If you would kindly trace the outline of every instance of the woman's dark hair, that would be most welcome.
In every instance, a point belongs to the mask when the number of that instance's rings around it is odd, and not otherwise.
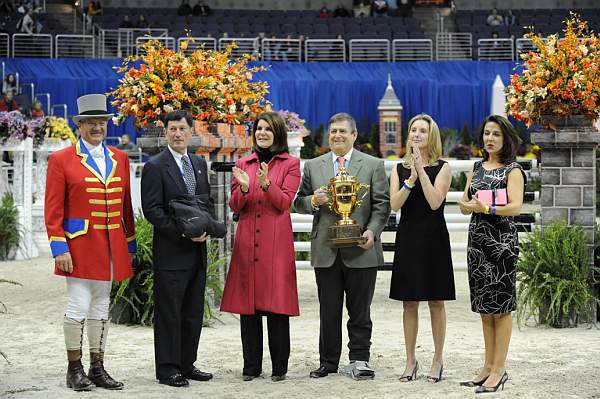
[[[287,135],[287,128],[285,123],[281,116],[275,112],[264,112],[258,116],[252,127],[252,134],[253,150],[257,151],[258,147],[255,136],[259,121],[264,120],[270,127],[273,134],[273,143],[270,148],[270,151],[275,153],[288,152]]]
[[[499,115],[489,115],[484,121],[480,129],[478,136],[478,141],[480,146],[483,150],[483,159],[484,161],[489,159],[489,155],[485,149],[485,146],[483,142],[483,138],[485,127],[488,122],[493,122],[499,125],[503,136],[503,144],[499,154],[499,159],[503,164],[507,164],[515,160],[517,150],[521,143],[521,140],[515,128],[507,118]]]
[[[11,79],[9,78],[12,78],[12,82],[16,82],[16,78],[14,74],[7,74],[5,78],[5,80],[7,83],[11,83]]]
[[[192,128],[194,127],[194,120],[192,116],[192,115],[185,111],[181,110],[175,110],[166,114],[163,121],[164,122],[165,130],[167,127],[169,122],[172,121],[177,122],[183,120],[181,119],[185,119],[187,124]]]

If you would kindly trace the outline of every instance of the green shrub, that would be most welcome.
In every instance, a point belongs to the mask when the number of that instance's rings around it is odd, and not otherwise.
[[[528,239],[520,242],[520,255],[517,263],[518,301],[517,318],[519,325],[534,315],[537,323],[554,327],[562,327],[575,326],[580,319],[593,322],[594,308],[600,301],[594,297],[593,287],[594,283],[594,272],[599,270],[592,263],[592,246],[588,245],[587,235],[580,226],[573,225],[569,226],[562,222],[555,222],[545,228],[543,236],[539,229],[528,235]]]
[[[13,250],[18,248],[21,240],[21,233],[18,221],[18,211],[11,193],[5,193],[0,202],[0,261],[7,260]]]
[[[152,251],[153,227],[140,213],[135,217],[137,250],[132,263],[135,273],[130,279],[114,283],[111,294],[111,313],[113,321],[150,326],[153,325],[154,317],[153,286],[153,255]],[[218,258],[218,243],[210,240],[207,245],[208,251],[208,257],[205,298],[204,318],[203,325],[209,325],[218,318],[211,306],[220,303],[223,283],[221,278],[220,267],[228,262],[228,257]]]

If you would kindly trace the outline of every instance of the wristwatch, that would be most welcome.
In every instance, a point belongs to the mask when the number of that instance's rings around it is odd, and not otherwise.
[[[271,184],[270,180],[267,180],[267,181],[264,187],[262,187],[263,192],[264,191],[267,191],[269,188]]]

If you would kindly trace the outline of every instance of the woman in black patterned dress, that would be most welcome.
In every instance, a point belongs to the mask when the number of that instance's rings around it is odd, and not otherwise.
[[[508,378],[505,368],[505,363],[512,331],[512,313],[516,308],[516,275],[515,266],[518,256],[518,236],[513,217],[520,213],[522,205],[525,180],[524,174],[519,164],[515,162],[515,156],[520,140],[513,126],[504,116],[492,115],[485,120],[479,135],[479,142],[484,151],[483,160],[474,164],[473,172],[469,175],[462,200],[459,204],[462,214],[472,214],[469,230],[469,239],[467,257],[472,311],[480,314],[482,320],[485,348],[485,363],[480,373],[472,380],[460,383],[464,386],[477,387],[476,393],[496,391]],[[496,190],[506,189],[508,201],[506,205],[487,204],[480,201],[480,190]]]
[[[420,301],[427,301],[431,318],[431,325],[435,351],[427,381],[436,382],[441,381],[443,368],[443,351],[446,327],[446,317],[444,301],[455,299],[455,289],[449,236],[444,217],[444,209],[446,197],[451,181],[451,173],[448,163],[440,159],[442,148],[438,126],[430,116],[422,114],[412,118],[408,125],[407,152],[403,166],[399,164],[392,171],[390,179],[390,201],[392,209],[396,211],[401,210],[401,217],[396,235],[395,252],[390,291],[390,298],[403,301],[403,325],[406,350],[406,366],[400,380],[406,382],[416,379],[419,367],[415,357],[415,351],[418,329],[418,309]]]

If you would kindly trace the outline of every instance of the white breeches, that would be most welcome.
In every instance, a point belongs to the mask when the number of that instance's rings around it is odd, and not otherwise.
[[[105,281],[91,280],[67,277],[66,279],[67,289],[67,303],[65,316],[73,320],[80,321],[85,319],[100,320],[108,320],[108,315],[110,300],[110,296],[112,281]]]

